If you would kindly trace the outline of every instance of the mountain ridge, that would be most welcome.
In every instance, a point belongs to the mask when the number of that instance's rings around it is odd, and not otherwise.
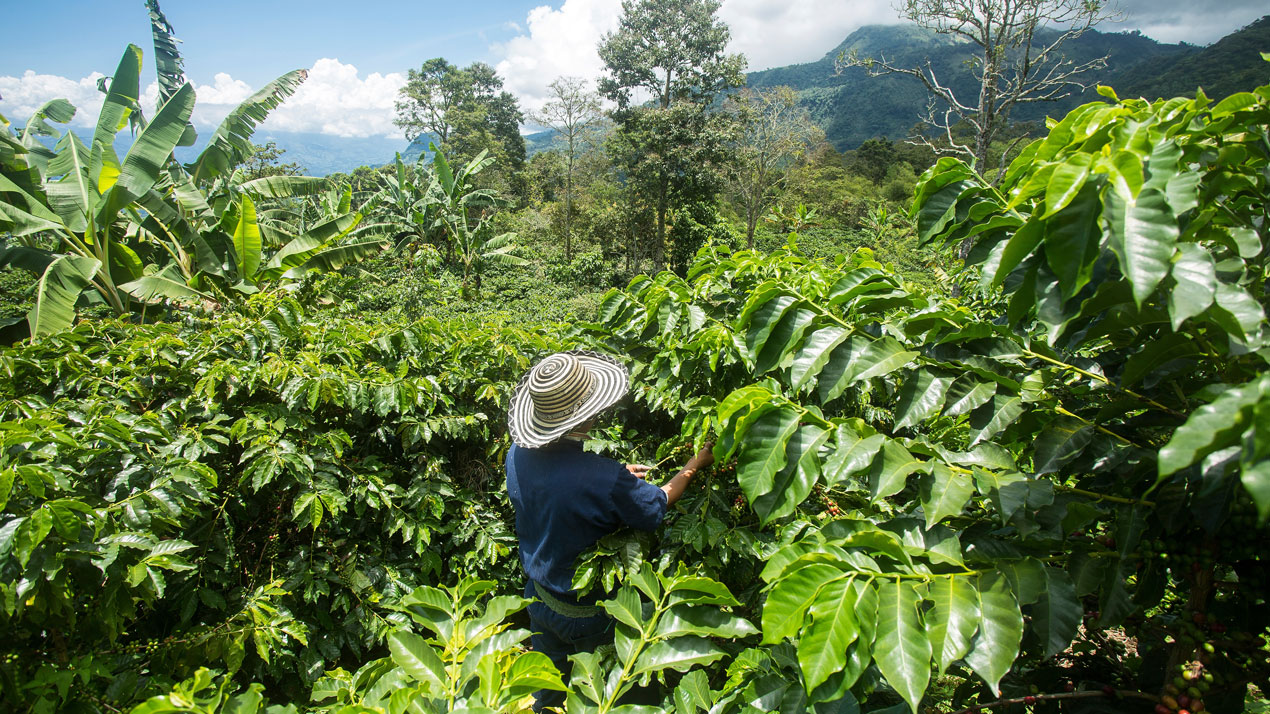
[[[851,150],[867,139],[883,137],[898,139],[908,135],[928,101],[926,91],[916,78],[900,76],[870,78],[861,67],[835,72],[835,60],[841,53],[855,49],[862,56],[884,56],[901,66],[914,66],[928,57],[937,68],[954,68],[940,77],[964,95],[976,88],[963,64],[975,46],[910,25],[866,25],[854,31],[818,60],[747,73],[747,86],[758,89],[782,85],[792,86],[814,120],[824,128],[827,140],[841,151]],[[1215,101],[1233,92],[1249,90],[1270,80],[1270,65],[1260,59],[1260,51],[1270,50],[1270,15],[1266,16],[1208,46],[1162,43],[1136,32],[1108,33],[1091,30],[1071,44],[1072,56],[1079,61],[1108,55],[1108,68],[1088,76],[1094,82],[1112,86],[1122,97],[1139,96],[1150,98],[1193,95],[1198,85]],[[321,134],[273,131],[266,126],[256,131],[251,141],[261,145],[273,140],[285,153],[281,161],[299,163],[311,176],[350,172],[360,166],[380,166],[391,163],[396,153],[412,162],[427,145],[427,136],[408,142],[386,137],[334,137]],[[1060,116],[1079,104],[1098,99],[1093,89],[1058,102],[1021,107],[1011,118],[1020,121],[1041,121],[1046,116]],[[524,136],[529,155],[551,148],[554,132],[544,131]],[[188,162],[198,153],[195,147],[178,149],[178,158]],[[120,134],[118,150],[125,151],[131,138]]]

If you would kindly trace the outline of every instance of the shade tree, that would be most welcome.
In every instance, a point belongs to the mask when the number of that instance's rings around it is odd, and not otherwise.
[[[571,234],[573,207],[575,166],[587,132],[599,124],[603,116],[600,107],[599,96],[587,89],[587,81],[581,78],[564,76],[552,81],[549,86],[553,97],[539,110],[530,114],[531,119],[556,132],[558,140],[564,145],[565,173],[564,199],[565,203],[563,219],[566,261],[572,258]]]
[[[677,207],[713,198],[719,185],[718,173],[731,132],[729,119],[709,109],[719,94],[743,85],[744,56],[725,52],[730,35],[727,26],[715,16],[721,4],[716,0],[625,0],[618,28],[602,37],[597,51],[605,64],[605,74],[598,84],[601,95],[618,105],[612,116],[619,126],[610,148],[616,165],[625,175],[629,185],[655,213],[655,231],[650,253],[656,266],[665,265],[668,215]]]
[[[739,204],[745,223],[747,244],[753,248],[755,228],[758,222],[774,204],[787,177],[787,169],[804,156],[811,148],[824,140],[824,131],[813,123],[807,110],[799,106],[797,95],[791,87],[783,86],[760,91],[745,90],[728,98],[728,106],[740,127],[732,149],[734,158],[729,175],[729,183],[735,201]]]

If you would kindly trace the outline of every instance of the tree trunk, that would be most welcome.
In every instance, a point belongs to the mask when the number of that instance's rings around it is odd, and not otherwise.
[[[573,174],[573,152],[572,141],[570,141],[570,154],[568,163],[566,182],[564,229],[566,262],[572,261],[571,240],[571,223],[573,186],[572,182]]]
[[[659,271],[663,268],[664,263],[666,239],[665,228],[665,222],[667,210],[667,180],[663,174],[659,182],[656,231],[656,243],[654,247],[654,268]]]

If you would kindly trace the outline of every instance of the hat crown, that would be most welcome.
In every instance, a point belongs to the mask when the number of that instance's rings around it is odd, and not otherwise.
[[[528,391],[538,417],[545,421],[554,421],[571,415],[590,395],[596,381],[591,373],[574,354],[560,353],[546,358],[532,370],[528,385]]]

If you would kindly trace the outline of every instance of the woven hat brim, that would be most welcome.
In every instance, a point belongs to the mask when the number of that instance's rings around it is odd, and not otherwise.
[[[514,443],[522,447],[537,448],[557,440],[579,425],[584,423],[613,405],[625,395],[629,388],[629,373],[625,366],[610,356],[588,351],[575,351],[568,353],[575,355],[582,366],[590,372],[595,381],[594,388],[569,417],[547,428],[535,423],[534,414],[534,404],[527,387],[532,370],[524,375],[513,392],[508,414],[509,429]]]

